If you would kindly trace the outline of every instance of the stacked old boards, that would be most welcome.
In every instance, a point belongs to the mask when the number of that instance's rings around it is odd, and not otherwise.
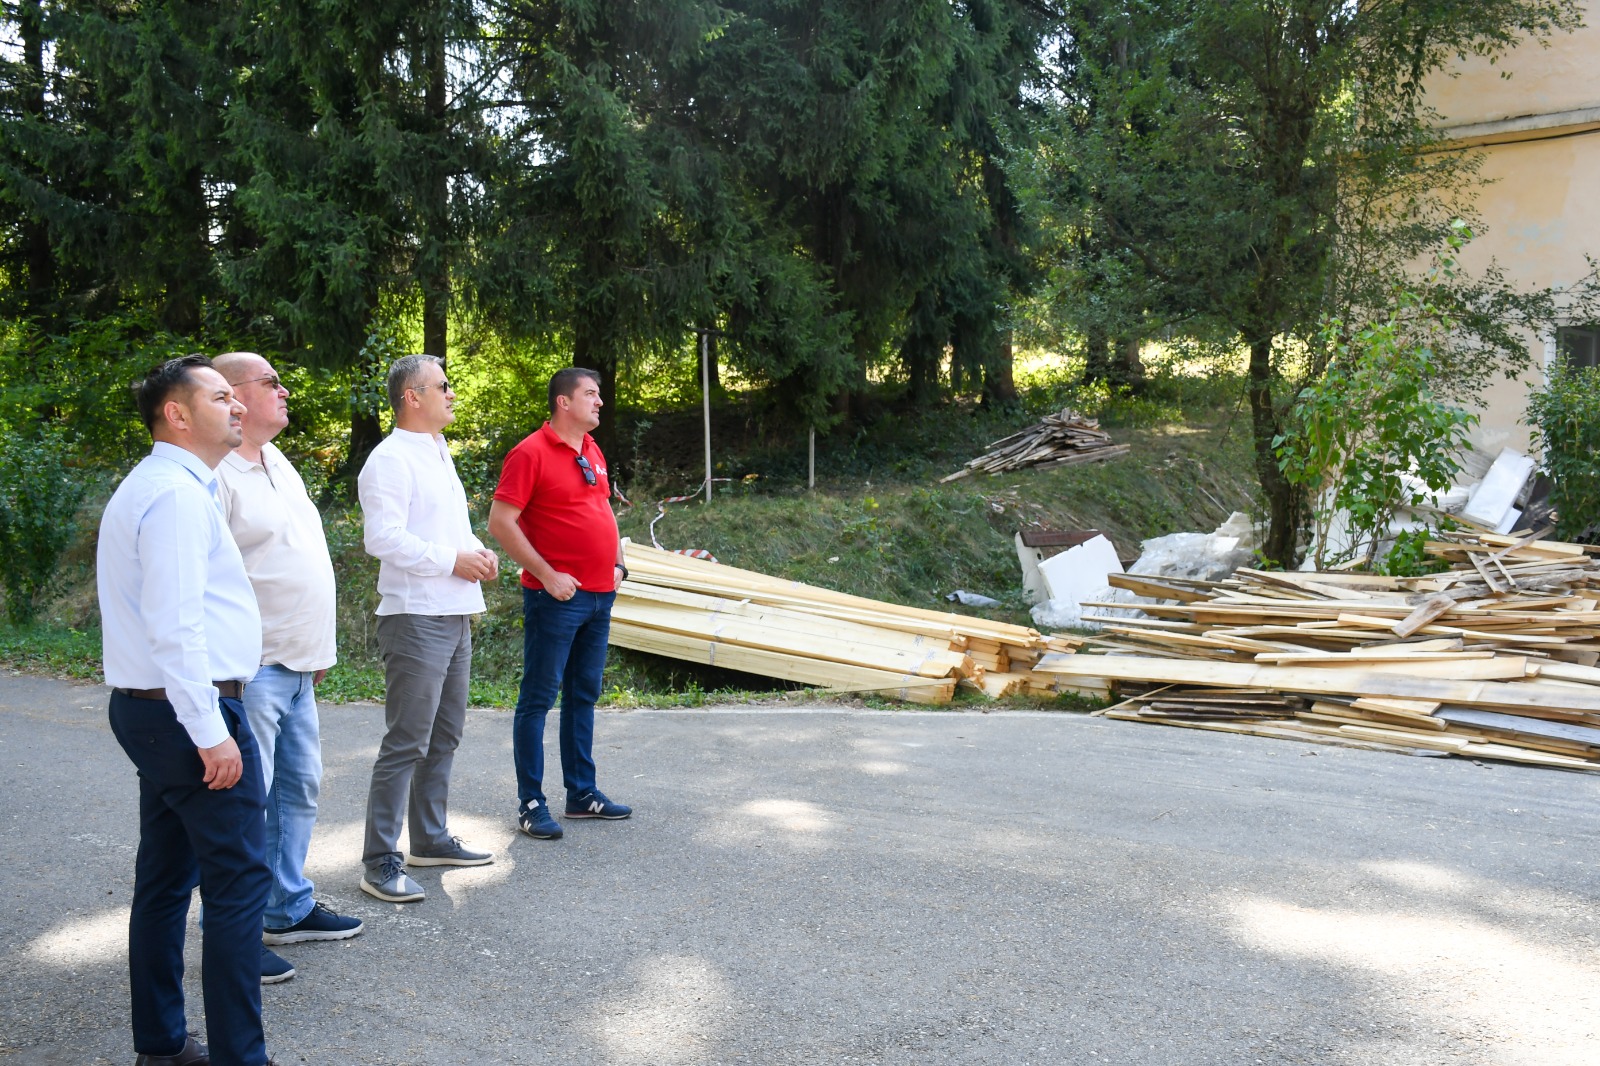
[[[1045,653],[1074,650],[1081,642],[1075,638],[1045,638],[1033,629],[963,615],[925,610],[858,597],[632,543],[626,549],[631,578],[623,583],[613,609],[610,640],[613,645],[845,692],[874,693],[920,703],[948,703],[959,682],[996,698],[1029,691],[1054,692],[1057,679],[1030,670]]]
[[[1119,719],[1584,769],[1600,767],[1600,547],[1473,532],[1428,543],[1429,553],[1450,563],[1449,571],[1424,577],[1398,578],[1339,572],[1275,572],[1241,569],[1223,583],[1112,575],[1111,584],[1166,602],[1138,605],[1145,617],[1100,619],[1106,628],[1078,654],[1049,655],[1034,667],[1084,694],[1122,698],[1104,714]]]
[[[967,462],[962,469],[941,479],[942,484],[976,473],[996,474],[1026,467],[1047,468],[1113,458],[1128,453],[1129,446],[1115,444],[1094,419],[1085,418],[1069,408],[1049,415],[1033,426],[989,444],[984,454]]]

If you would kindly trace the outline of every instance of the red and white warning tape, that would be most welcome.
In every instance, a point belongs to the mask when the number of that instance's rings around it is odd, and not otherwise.
[[[713,562],[718,561],[709,550],[695,548],[677,549],[667,549],[657,540],[655,526],[666,513],[667,504],[690,501],[701,497],[707,485],[703,480],[697,490],[688,494],[669,497],[658,501],[658,513],[652,520],[649,527],[652,543],[657,549]],[[711,483],[732,481],[728,478],[712,478]]]

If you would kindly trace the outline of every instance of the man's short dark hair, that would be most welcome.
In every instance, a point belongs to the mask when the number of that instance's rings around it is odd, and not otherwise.
[[[586,379],[594,381],[598,387],[601,383],[601,375],[596,371],[584,368],[570,367],[556,372],[549,381],[548,396],[549,410],[553,416],[557,408],[556,399],[561,396],[570,396],[578,387],[579,380]]]
[[[196,353],[168,360],[148,371],[143,380],[136,385],[136,398],[142,420],[152,434],[162,415],[163,407],[173,395],[192,387],[192,370],[199,368],[215,368],[208,357]]]

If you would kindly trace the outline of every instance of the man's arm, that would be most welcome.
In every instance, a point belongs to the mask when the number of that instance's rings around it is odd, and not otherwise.
[[[489,532],[511,558],[530,573],[553,598],[564,601],[571,599],[579,587],[577,580],[568,574],[554,570],[534,548],[518,524],[518,520],[523,510],[505,501],[492,500],[488,526]]]
[[[419,576],[441,576],[449,574],[474,582],[494,577],[496,564],[475,549],[460,549],[428,541],[410,532],[407,525],[411,495],[415,488],[414,482],[399,459],[375,453],[368,460],[358,478],[358,497],[363,511],[365,551],[376,558]]]
[[[195,744],[205,768],[204,781],[213,789],[227,789],[237,783],[242,773],[242,757],[223,720],[211,674],[204,622],[204,599],[210,550],[206,531],[216,529],[214,518],[201,509],[211,506],[199,493],[171,490],[158,495],[140,521],[138,553],[141,565],[140,620],[149,632],[152,662],[160,670],[167,696],[177,718]]]

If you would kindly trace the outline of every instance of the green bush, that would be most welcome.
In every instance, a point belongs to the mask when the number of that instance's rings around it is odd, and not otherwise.
[[[1546,385],[1531,395],[1527,413],[1535,445],[1542,450],[1543,467],[1553,482],[1551,501],[1556,513],[1556,535],[1571,538],[1600,522],[1600,367],[1575,368],[1563,361],[1551,367]]]
[[[88,489],[87,480],[71,468],[72,451],[61,430],[48,427],[32,438],[8,434],[0,439],[0,552],[7,561],[3,571],[7,617],[18,626],[31,623],[58,576],[58,563],[78,535],[77,511]]]
[[[40,425],[62,426],[88,463],[108,469],[123,469],[149,449],[149,438],[137,414],[133,385],[151,367],[170,357],[197,350],[190,340],[166,333],[138,314],[112,314],[101,318],[63,321],[50,331],[30,323],[20,324],[0,336],[0,431],[31,436]]]

